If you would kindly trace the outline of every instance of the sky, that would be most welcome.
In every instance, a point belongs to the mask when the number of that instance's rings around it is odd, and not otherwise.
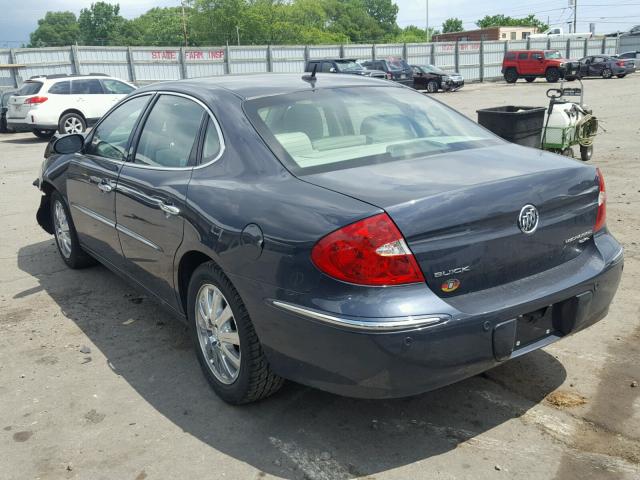
[[[426,2],[429,2],[429,25],[441,29],[442,22],[449,17],[457,17],[463,20],[465,29],[477,28],[474,22],[488,14],[503,14],[511,16],[524,16],[533,12],[542,20],[554,26],[567,27],[566,22],[572,18],[572,9],[568,8],[569,0],[395,0],[399,7],[398,24],[402,27],[413,24],[424,28],[426,21]],[[44,16],[46,11],[69,10],[78,14],[81,8],[90,6],[93,0],[0,0],[0,47],[18,47],[28,42],[30,32],[36,28],[38,19]],[[627,30],[632,26],[640,23],[640,0],[578,0],[578,31],[588,31],[590,22],[596,23],[596,33],[604,33]],[[111,3],[119,3],[123,17],[131,18],[141,14],[155,6],[175,6],[181,4],[178,0],[112,0]]]

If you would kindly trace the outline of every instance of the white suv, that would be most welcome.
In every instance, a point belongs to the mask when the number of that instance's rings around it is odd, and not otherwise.
[[[57,130],[63,133],[80,133],[93,124],[122,98],[134,90],[134,86],[118,79],[99,74],[89,75],[54,75],[34,77],[24,82],[22,86],[9,100],[7,115],[7,126],[17,131],[31,131],[40,138],[50,138]]]

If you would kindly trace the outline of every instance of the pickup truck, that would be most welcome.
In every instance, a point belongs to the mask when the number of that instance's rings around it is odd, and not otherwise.
[[[590,32],[586,32],[582,33],[578,32],[574,33],[565,33],[562,28],[553,28],[541,33],[535,34],[531,34],[528,38],[535,39],[544,39],[548,38],[557,39],[567,39],[571,38],[578,39],[586,39],[591,38],[593,34]]]

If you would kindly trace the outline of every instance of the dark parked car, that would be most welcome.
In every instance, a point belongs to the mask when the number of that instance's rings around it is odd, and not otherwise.
[[[386,78],[386,73],[378,70],[371,70],[362,66],[354,59],[323,59],[319,60],[311,60],[307,62],[305,72],[313,72],[315,66],[317,72],[329,73],[348,74],[366,76],[377,78]]]
[[[9,98],[18,90],[7,90],[0,92],[0,132],[4,133],[8,132],[6,115],[8,108],[8,104]]]
[[[611,78],[615,75],[619,78],[623,78],[628,74],[635,72],[636,68],[634,59],[620,59],[604,55],[597,55],[585,57],[579,60],[579,69],[581,77],[587,77],[598,76],[606,79]],[[572,76],[567,76],[568,81],[572,79]]]
[[[360,62],[365,68],[369,69],[382,71],[386,73],[388,79],[392,80],[407,86],[413,87],[413,70],[409,64],[401,58],[391,57],[386,59],[366,60]]]
[[[427,96],[387,81],[347,75],[283,75],[218,77],[152,84],[131,94],[104,116],[90,133],[55,138],[48,146],[41,176],[34,182],[43,193],[37,215],[38,223],[54,237],[63,262],[75,269],[100,261],[146,291],[189,325],[199,362],[212,387],[225,400],[235,404],[257,400],[276,391],[285,378],[344,395],[366,397],[398,397],[427,391],[476,374],[590,326],[606,316],[623,268],[623,251],[605,225],[606,197],[603,176],[596,168],[551,153],[507,143],[460,114]]]
[[[411,65],[413,72],[414,89],[426,90],[430,93],[434,93],[440,90],[449,91],[455,91],[461,89],[464,85],[464,78],[458,73],[448,73],[432,65]]]

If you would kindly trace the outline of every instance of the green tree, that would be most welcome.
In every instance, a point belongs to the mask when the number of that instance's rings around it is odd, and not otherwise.
[[[522,18],[511,17],[500,14],[498,15],[488,15],[477,21],[476,22],[477,26],[481,28],[485,28],[499,26],[529,26],[536,27],[542,33],[548,29],[548,25],[538,19],[532,14]]]
[[[396,36],[390,41],[400,43],[421,43],[425,42],[427,37],[426,30],[419,27],[413,25],[409,25],[403,29],[400,29]],[[438,29],[429,28],[429,39],[435,35],[440,33]]]
[[[86,45],[116,45],[123,44],[124,38],[126,20],[119,15],[120,9],[119,4],[111,4],[100,1],[92,4],[90,8],[86,8],[81,10],[78,20],[81,42]]]
[[[59,12],[47,12],[43,18],[38,21],[38,26],[36,30],[30,34],[30,40],[29,47],[38,47],[65,46],[75,44],[79,36],[79,29],[76,17],[74,13],[67,11]]]
[[[463,31],[463,23],[461,19],[455,18],[449,18],[443,23],[442,28],[442,32],[445,33],[458,32]]]
[[[130,21],[122,33],[122,37],[129,37],[129,44],[134,44],[156,46],[179,46],[185,44],[182,11],[181,7],[173,7],[161,8],[157,7],[149,10],[145,13]],[[185,14],[185,21],[188,33],[189,16],[187,11]]]
[[[397,5],[391,0],[363,0],[365,9],[368,15],[376,21],[379,26],[386,34],[390,35],[397,34],[399,30],[397,23],[397,16],[399,9]]]

